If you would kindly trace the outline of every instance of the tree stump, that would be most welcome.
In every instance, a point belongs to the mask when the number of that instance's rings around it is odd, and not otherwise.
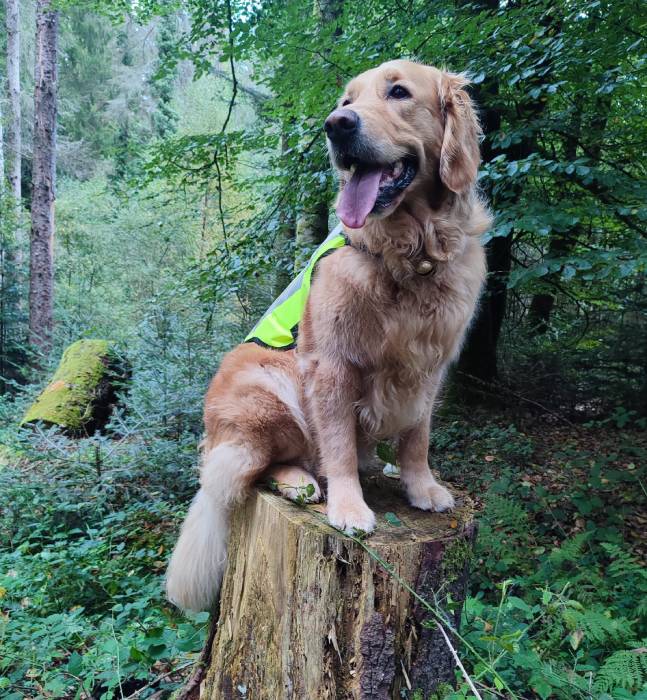
[[[325,520],[325,505],[300,507],[266,490],[258,490],[233,515],[227,568],[223,583],[219,617],[200,697],[207,700],[319,700],[328,699],[379,700],[427,697],[445,684],[453,685],[455,663],[429,611],[357,542],[330,527]],[[429,513],[408,507],[398,481],[377,473],[363,479],[365,498],[378,516],[378,529],[363,542],[391,567],[420,596],[445,610],[448,594],[455,605],[449,617],[457,626],[465,591],[475,532],[472,501],[459,493],[456,509],[450,513]]]
[[[55,425],[76,436],[91,433],[105,426],[117,398],[116,392],[117,386],[125,380],[127,373],[120,365],[109,340],[83,339],[75,342],[66,348],[51,382],[44,389],[27,411],[21,424],[25,425],[41,422],[48,426]]]

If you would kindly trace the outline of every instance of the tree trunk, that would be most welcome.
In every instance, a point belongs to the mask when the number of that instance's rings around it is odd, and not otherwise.
[[[329,232],[329,210],[331,195],[328,186],[316,188],[314,192],[310,192],[297,218],[296,231],[296,243],[295,270],[300,270],[306,263],[314,248],[326,238]],[[343,0],[314,0],[314,12],[318,19],[320,31],[332,29],[332,37],[335,41],[341,36],[342,28],[339,22],[343,9]],[[343,83],[343,77],[339,74],[332,76],[340,88]],[[321,168],[322,164],[315,158],[312,163],[313,168]]]
[[[462,388],[460,396],[464,399],[482,399],[483,390],[498,377],[497,346],[507,304],[507,278],[511,265],[511,236],[493,238],[486,246],[488,269],[488,275],[484,291],[458,363],[458,381]],[[502,117],[499,110],[490,105],[496,101],[499,91],[498,80],[493,78],[476,87],[474,93],[477,103],[482,106],[481,115],[481,123],[485,139],[481,148],[482,161],[488,163],[500,152],[492,147],[492,137],[500,130]],[[491,192],[485,193],[491,200]],[[474,383],[475,377],[480,385]]]
[[[21,127],[22,129],[20,94],[20,35],[19,12],[19,0],[6,0],[7,59],[7,79],[9,99],[9,116],[7,134],[7,177],[16,202],[17,212],[17,218],[19,218],[21,207]]]
[[[277,265],[273,283],[273,296],[277,298],[290,283],[292,279],[299,270],[294,269],[295,258],[296,224],[293,208],[289,204],[279,212],[279,228],[275,243],[275,250]],[[285,154],[289,146],[287,135],[283,133],[281,139],[281,153]]]
[[[582,134],[582,112],[578,111],[574,116],[571,131],[565,142],[565,159],[572,162],[576,160],[578,146],[583,146],[586,153],[595,163],[599,158],[611,107],[611,99],[609,95],[598,95],[594,100],[593,116],[589,125]],[[549,273],[543,278],[545,288],[533,296],[528,312],[528,321],[532,335],[541,335],[546,333],[550,326],[550,320],[556,299],[554,290],[559,288],[561,271]],[[575,249],[579,240],[583,239],[586,234],[586,230],[582,223],[576,223],[570,231],[554,233],[550,239],[546,257],[550,259],[565,257]],[[592,26],[593,31],[596,27],[597,17]]]
[[[546,289],[533,295],[528,311],[528,321],[530,328],[530,333],[537,336],[545,334],[550,329],[550,318],[556,299],[555,293],[551,290],[558,286],[561,275],[561,271],[546,274],[542,281]],[[546,256],[549,259],[559,258],[569,254],[573,250],[582,231],[582,227],[577,225],[567,233],[554,234],[550,240]]]
[[[512,240],[510,236],[493,238],[486,247],[488,267],[489,272],[486,287],[481,298],[476,317],[470,329],[457,367],[458,379],[463,388],[470,391],[461,393],[461,399],[482,398],[484,394],[491,396],[489,385],[498,377],[497,349],[499,338],[505,315],[507,300],[507,280],[511,266],[511,252]]]
[[[306,204],[298,218],[296,228],[296,243],[295,270],[300,271],[305,265],[314,249],[325,240],[329,232],[328,221],[329,217],[328,198],[326,190],[321,198],[312,198],[315,200]]]
[[[5,183],[5,171],[4,148],[3,123],[2,110],[2,105],[0,100],[0,195],[4,195]]]
[[[326,525],[323,506],[299,507],[267,491],[257,491],[234,513],[228,551],[229,559],[221,593],[220,613],[201,695],[202,700],[245,698],[263,700],[400,699],[404,692],[421,690],[423,698],[445,684],[453,685],[455,668],[451,653],[429,610],[402,585],[403,581],[436,609],[445,610],[448,596],[459,605],[443,613],[453,626],[458,626],[474,539],[473,505],[467,497],[459,497],[457,509],[447,514],[428,513],[408,507],[397,483],[379,473],[368,476],[363,482],[365,497],[378,516],[378,528],[364,543],[393,570],[389,573],[361,544]]]
[[[291,211],[287,211],[280,215],[279,229],[276,239],[275,248],[277,259],[277,266],[273,282],[273,296],[278,297],[281,293],[289,285],[293,278],[300,271],[294,269],[295,256],[294,255],[294,249],[296,234],[296,224]]]
[[[497,345],[505,315],[507,300],[507,283],[512,261],[512,231],[507,237],[492,239],[487,246],[488,268],[489,272],[486,287],[474,322],[459,360],[458,371],[462,386],[462,399],[481,399],[486,388],[498,378]],[[482,148],[482,160],[487,163],[502,152],[512,160],[521,160],[537,150],[536,136],[527,137],[519,143],[502,150],[493,147],[492,138],[501,127],[502,115],[497,106],[499,87],[498,78],[489,78],[474,89],[478,103],[484,107],[481,116],[485,138]],[[518,112],[514,117],[530,125],[544,113],[546,102],[540,99],[531,99],[517,106]],[[552,32],[561,30],[560,18],[547,10],[540,20],[540,24]],[[499,9],[499,0],[480,0],[475,4],[466,5],[469,9],[494,11]],[[515,184],[507,195],[516,200],[522,196],[522,188]],[[534,81],[541,82],[547,79],[546,75],[538,71]],[[547,53],[536,65],[546,65],[551,59]],[[498,204],[489,192],[487,193],[495,210]],[[479,380],[480,387],[473,385],[473,378]],[[528,90],[532,84],[532,78],[528,83]]]
[[[58,12],[49,10],[51,0],[38,0],[36,16],[36,57],[35,70],[32,216],[30,259],[29,320],[29,339],[31,344],[44,354],[51,350],[51,339],[53,327],[53,251],[56,154]]]

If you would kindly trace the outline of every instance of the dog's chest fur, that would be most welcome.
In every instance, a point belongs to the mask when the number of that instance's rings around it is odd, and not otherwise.
[[[423,417],[440,386],[447,366],[457,353],[466,327],[472,314],[476,298],[466,289],[452,283],[447,270],[442,270],[437,276],[421,277],[412,281],[410,287],[397,289],[392,301],[385,301],[377,306],[378,328],[370,328],[363,339],[366,350],[366,372],[363,378],[362,397],[358,404],[360,422],[365,430],[376,437],[384,437],[397,434],[414,425]]]
[[[403,284],[397,284],[379,261],[357,251],[347,251],[328,263],[325,283],[317,285],[321,293],[315,297],[313,313],[322,322],[319,328],[334,328],[334,335],[330,338],[341,360],[356,366],[361,382],[361,395],[356,405],[360,423],[366,432],[377,438],[397,435],[418,422],[429,408],[441,383],[447,366],[457,355],[466,329],[474,311],[484,274],[483,252],[475,241],[457,260],[439,265],[433,274],[410,279]]]

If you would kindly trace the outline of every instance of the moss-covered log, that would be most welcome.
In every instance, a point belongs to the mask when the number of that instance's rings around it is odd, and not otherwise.
[[[326,525],[323,506],[298,507],[267,491],[257,491],[233,516],[228,565],[221,594],[220,614],[200,698],[212,700],[246,698],[251,700],[396,699],[429,696],[454,679],[454,661],[441,635],[425,607],[360,544]],[[426,513],[407,506],[398,482],[377,473],[364,480],[365,499],[378,515],[378,528],[364,543],[393,568],[394,573],[426,600],[443,608],[448,596],[460,606],[465,596],[467,573],[475,533],[472,502],[459,495],[457,509],[447,514]],[[459,610],[452,605],[451,619],[458,624]]]
[[[51,381],[27,411],[22,421],[22,425],[39,422],[60,427],[73,434],[91,433],[105,425],[116,400],[116,388],[119,382],[123,380],[123,371],[119,370],[117,360],[110,341],[97,339],[83,339],[71,344],[64,352],[57,369]]]

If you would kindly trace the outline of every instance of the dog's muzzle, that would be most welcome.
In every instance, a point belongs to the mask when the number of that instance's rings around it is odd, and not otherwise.
[[[324,129],[328,138],[333,145],[342,148],[348,144],[352,139],[356,137],[359,131],[361,121],[359,115],[352,110],[345,108],[341,108],[333,111],[324,122]]]

